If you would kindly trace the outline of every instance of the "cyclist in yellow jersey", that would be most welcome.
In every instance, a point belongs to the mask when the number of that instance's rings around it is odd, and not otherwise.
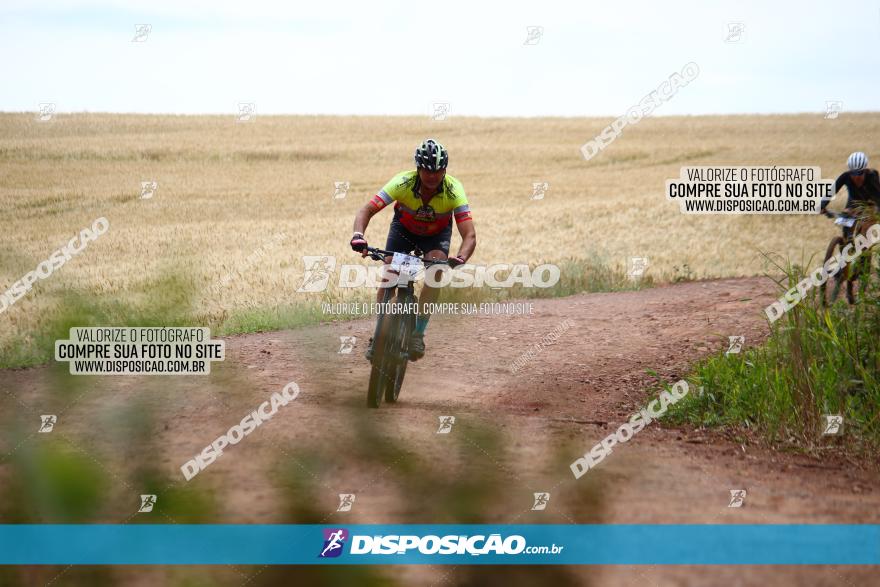
[[[467,262],[476,248],[476,237],[468,202],[461,182],[446,173],[448,153],[444,147],[433,139],[427,139],[416,150],[414,158],[417,168],[397,174],[357,213],[354,223],[354,233],[350,242],[352,249],[366,256],[367,243],[364,233],[372,217],[390,203],[395,202],[394,211],[385,250],[404,253],[409,253],[417,247],[423,251],[426,259],[447,260],[452,267]],[[424,335],[430,315],[426,312],[418,314],[409,353],[415,360],[425,355]],[[456,256],[448,259],[453,217],[463,240]],[[435,302],[440,289],[431,285],[426,278],[420,301],[423,305]],[[365,355],[371,360],[372,338]],[[391,256],[386,256],[385,263],[391,263]],[[382,301],[382,289],[376,299]]]

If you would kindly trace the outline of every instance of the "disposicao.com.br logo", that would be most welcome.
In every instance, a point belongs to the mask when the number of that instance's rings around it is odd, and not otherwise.
[[[521,535],[515,534],[504,537],[497,533],[472,535],[351,535],[349,555],[406,555],[413,551],[423,555],[469,555],[473,556],[488,555],[552,554],[560,554],[564,547],[553,544],[549,546],[528,546],[525,538]],[[348,530],[341,528],[327,528],[323,530],[324,536],[323,546],[318,558],[333,558],[341,555],[349,535]]]
[[[345,543],[349,535],[347,529],[337,528],[327,528],[323,530],[324,536],[324,540],[322,549],[318,558],[332,558],[339,557],[343,551]]]
[[[317,293],[326,291],[338,273],[335,286],[339,288],[359,288],[363,287],[384,288],[396,287],[401,280],[417,281],[426,280],[434,287],[468,288],[472,287],[511,288],[517,285],[529,288],[551,288],[559,282],[561,271],[556,264],[540,264],[533,268],[526,264],[518,263],[496,263],[487,265],[464,264],[451,271],[444,265],[434,265],[426,269],[420,269],[413,275],[408,275],[393,265],[369,266],[354,264],[337,265],[336,258],[328,255],[303,257],[304,271],[302,284],[296,291],[300,293]]]

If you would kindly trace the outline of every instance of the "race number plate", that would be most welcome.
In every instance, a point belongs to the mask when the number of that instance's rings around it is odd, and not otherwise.
[[[846,227],[850,227],[854,226],[856,219],[848,217],[838,217],[835,221],[835,225],[841,225]]]
[[[394,253],[391,264],[391,268],[396,271],[398,271],[402,274],[406,274],[414,278],[422,268],[422,261],[417,257],[401,253]]]

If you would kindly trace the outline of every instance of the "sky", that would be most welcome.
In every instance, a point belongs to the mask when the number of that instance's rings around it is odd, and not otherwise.
[[[840,102],[842,111],[876,111],[880,102],[880,2],[724,1],[506,2],[445,0],[440,2],[281,1],[45,1],[25,3],[0,0],[0,50],[3,54],[0,111],[37,111],[41,103],[53,103],[57,112],[109,112],[221,114],[238,112],[238,103],[253,103],[256,114],[431,115],[437,103],[447,103],[450,116],[619,116],[689,62],[698,64],[700,75],[656,110],[655,115],[824,112],[828,101]],[[136,25],[149,25],[149,33],[136,42]]]

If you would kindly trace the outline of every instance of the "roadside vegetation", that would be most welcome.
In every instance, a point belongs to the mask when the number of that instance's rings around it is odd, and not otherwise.
[[[738,353],[715,356],[699,364],[690,378],[692,389],[703,388],[677,404],[670,413],[672,418],[701,426],[718,426],[751,431],[775,445],[787,445],[814,453],[832,447],[841,447],[852,453],[876,459],[876,450],[880,445],[880,270],[875,267],[872,273],[864,274],[858,287],[856,305],[848,306],[842,292],[835,304],[823,308],[818,288],[808,292],[808,297],[772,324],[770,337],[764,345]],[[805,277],[805,266],[787,266],[779,295]]]

